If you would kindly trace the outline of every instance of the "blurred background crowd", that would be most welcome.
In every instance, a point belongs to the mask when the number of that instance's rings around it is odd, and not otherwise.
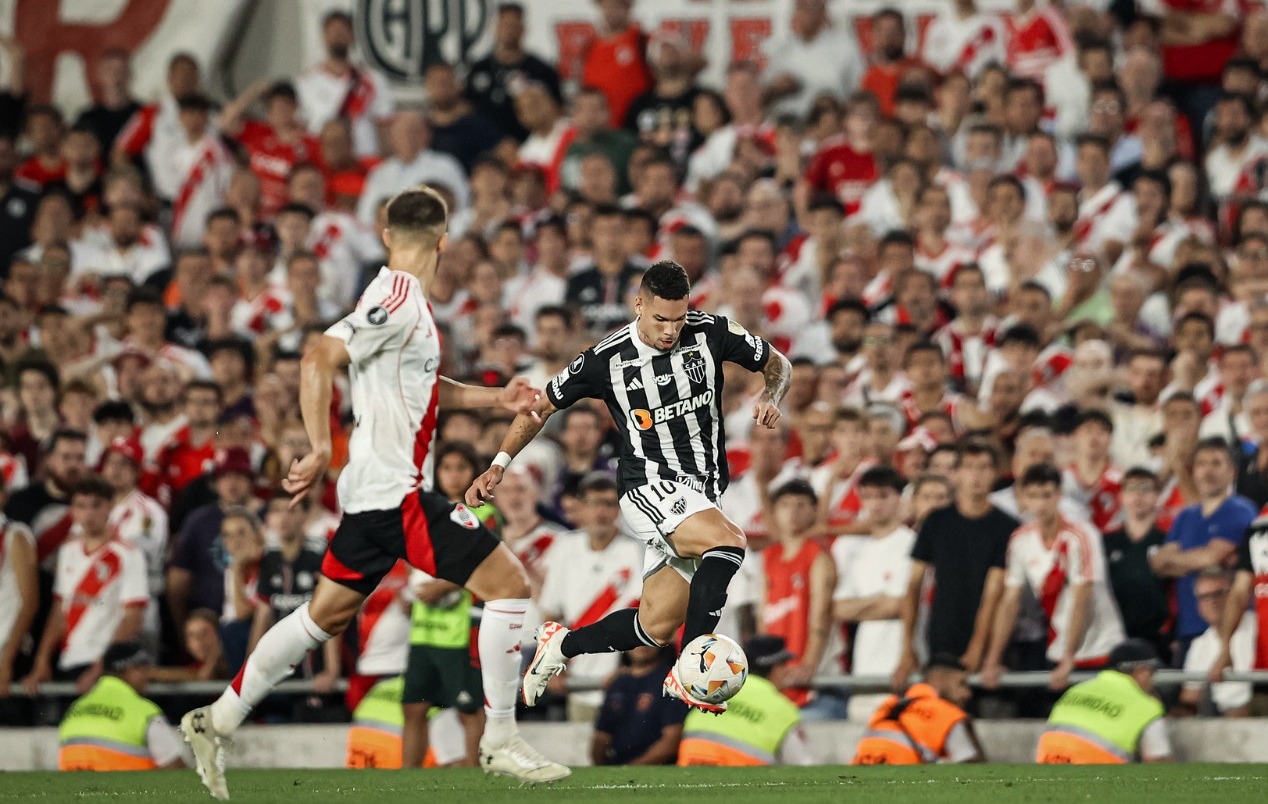
[[[263,630],[306,600],[339,515],[333,487],[355,420],[344,385],[330,412],[338,446],[324,494],[290,507],[278,481],[309,445],[297,410],[303,350],[352,305],[383,261],[382,208],[393,193],[424,181],[450,200],[450,234],[429,299],[444,336],[444,375],[494,386],[522,374],[541,388],[585,347],[628,320],[641,269],[660,258],[677,260],[691,277],[693,307],[728,315],[786,352],[795,366],[781,428],[751,428],[758,376],[729,374],[724,407],[732,481],[721,506],[751,540],[720,629],[737,637],[781,636],[791,656],[770,679],[811,718],[866,718],[878,698],[810,684],[815,676],[902,674],[933,653],[957,655],[990,686],[1003,669],[1049,671],[1060,689],[1073,669],[1100,666],[1124,635],[1148,640],[1177,667],[1268,667],[1268,626],[1251,610],[1220,634],[1229,598],[1242,607],[1268,566],[1255,521],[1268,491],[1268,201],[1268,13],[1244,0],[1018,0],[1006,14],[957,0],[919,29],[897,3],[868,17],[866,47],[827,0],[794,0],[787,32],[703,83],[704,60],[679,31],[643,26],[632,0],[596,0],[594,28],[572,80],[562,81],[550,54],[524,50],[526,3],[495,6],[491,51],[475,62],[427,66],[421,107],[396,104],[383,76],[359,60],[351,16],[335,11],[321,20],[325,57],[295,76],[263,79],[233,97],[212,98],[197,58],[172,56],[160,97],[134,98],[128,51],[109,51],[93,66],[91,105],[74,113],[27,98],[22,43],[0,38],[8,69],[0,74],[0,467],[5,517],[0,543],[0,710],[7,725],[41,719],[40,685],[57,679],[91,687],[110,643],[138,640],[161,658],[161,680],[229,679]],[[561,414],[518,460],[482,516],[521,557],[533,578],[535,616],[581,626],[639,600],[642,547],[617,522],[612,423],[601,404]],[[296,670],[314,692],[265,707],[266,720],[344,719],[373,683],[405,671],[410,647],[435,636],[438,611],[478,620],[478,603],[401,565],[384,581],[351,631]],[[507,419],[451,411],[440,420],[436,490],[458,499],[497,450]],[[667,656],[581,656],[561,682],[552,716],[594,719],[605,693],[564,691],[567,678],[604,682],[666,662]],[[1245,715],[1259,703],[1250,684],[1185,687],[1175,712]],[[995,714],[1044,715],[1051,694],[993,695]]]

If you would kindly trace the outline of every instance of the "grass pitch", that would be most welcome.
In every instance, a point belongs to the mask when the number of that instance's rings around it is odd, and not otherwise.
[[[731,802],[928,802],[932,804],[975,804],[986,801],[1027,802],[1164,803],[1259,802],[1268,783],[1268,765],[1197,765],[1074,767],[994,766],[895,767],[734,768],[579,768],[564,783],[530,788],[472,770],[408,771],[280,770],[231,770],[227,776],[233,802],[291,804],[321,802],[477,802],[483,804],[546,802],[644,802],[648,804]],[[211,802],[192,771],[138,773],[0,773],[0,802],[23,801],[76,802]]]

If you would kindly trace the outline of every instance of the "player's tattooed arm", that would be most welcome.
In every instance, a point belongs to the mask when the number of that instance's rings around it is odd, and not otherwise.
[[[754,418],[758,424],[773,429],[782,416],[779,406],[790,387],[792,374],[792,368],[788,358],[772,347],[763,372],[766,386],[754,407]]]

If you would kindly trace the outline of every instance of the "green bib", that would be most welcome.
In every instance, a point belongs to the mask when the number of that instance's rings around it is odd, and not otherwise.
[[[684,723],[684,738],[715,739],[729,745],[739,745],[755,756],[766,758],[772,763],[776,761],[779,748],[787,733],[800,721],[800,713],[797,707],[768,680],[755,675],[750,675],[738,694],[729,700],[726,712],[716,716],[693,709],[687,716]]]
[[[404,721],[402,703],[404,680],[402,675],[376,683],[360,701],[353,713],[353,722],[389,726],[402,730]]]
[[[472,596],[467,590],[461,590],[459,599],[453,605],[443,608],[419,602],[414,603],[411,612],[411,622],[410,645],[443,648],[466,648],[470,642]]]
[[[1086,734],[1097,737],[1132,757],[1136,757],[1139,738],[1148,724],[1164,715],[1164,707],[1159,700],[1143,691],[1129,675],[1106,669],[1090,680],[1074,685],[1058,701],[1050,713],[1049,726],[1069,726]]]
[[[161,711],[157,705],[141,696],[129,685],[118,677],[106,675],[86,694],[74,702],[59,725],[59,740],[62,745],[79,740],[101,741],[139,749],[147,749],[147,732],[150,720],[156,716],[161,716]]]

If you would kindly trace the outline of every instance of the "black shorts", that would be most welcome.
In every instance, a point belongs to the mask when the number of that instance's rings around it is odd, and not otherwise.
[[[402,704],[426,703],[443,708],[455,708],[464,714],[474,714],[482,708],[484,700],[481,672],[474,664],[469,648],[443,648],[424,645],[411,645],[403,681]]]
[[[436,577],[464,586],[473,572],[498,546],[499,542],[465,505],[452,503],[440,494],[420,490],[407,494],[399,508],[345,514],[329,545],[322,564],[322,574],[333,581],[368,596],[398,560],[404,560],[412,566]]]

